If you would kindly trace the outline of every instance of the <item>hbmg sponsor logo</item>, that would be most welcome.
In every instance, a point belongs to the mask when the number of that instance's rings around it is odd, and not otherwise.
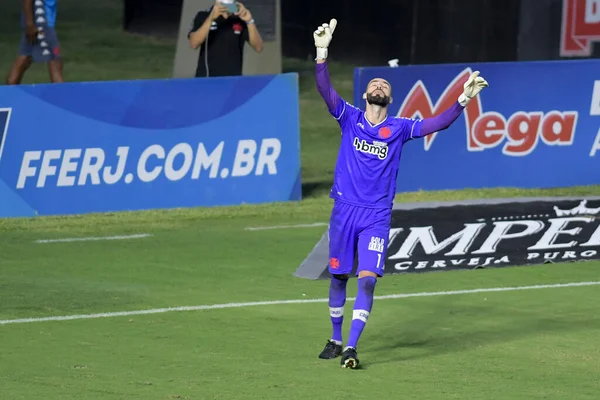
[[[380,160],[384,160],[387,156],[388,152],[388,147],[385,142],[375,141],[370,145],[366,140],[360,140],[356,136],[353,143],[356,150],[360,152],[377,156]]]

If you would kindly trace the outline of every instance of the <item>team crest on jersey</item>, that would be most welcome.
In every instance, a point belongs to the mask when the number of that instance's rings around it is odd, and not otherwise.
[[[333,269],[339,269],[340,263],[338,258],[330,258],[329,263],[330,267]]]
[[[390,137],[392,133],[390,127],[388,127],[387,126],[379,129],[379,136],[384,139],[386,139]]]
[[[387,156],[388,152],[388,147],[386,143],[378,141],[374,141],[371,145],[365,140],[360,140],[356,137],[353,144],[356,150],[364,153],[371,154],[377,156],[380,160],[384,160]]]

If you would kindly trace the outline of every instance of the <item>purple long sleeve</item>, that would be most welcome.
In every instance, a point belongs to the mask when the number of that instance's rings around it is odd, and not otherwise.
[[[460,116],[464,109],[464,107],[460,105],[457,101],[449,108],[440,114],[436,116],[429,118],[423,119],[422,126],[420,132],[412,137],[422,137],[428,135],[432,133],[441,131],[446,129]]]
[[[340,101],[342,100],[338,93],[332,87],[328,70],[327,63],[316,64],[316,82],[317,88],[319,92],[325,101],[330,112],[333,113],[336,109]]]

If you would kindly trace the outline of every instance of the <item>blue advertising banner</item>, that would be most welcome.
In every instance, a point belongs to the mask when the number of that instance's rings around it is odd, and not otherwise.
[[[0,87],[0,217],[67,214],[164,208],[227,205],[296,200],[301,198],[298,81],[297,73],[271,76],[81,83]]]
[[[497,187],[542,188],[600,184],[600,60],[573,61],[431,65],[392,67],[359,68],[355,70],[354,88],[354,104],[364,109],[363,93],[369,81],[376,77],[383,77],[392,84],[394,101],[390,107],[390,113],[395,116],[414,118],[427,118],[442,112],[457,100],[469,75],[478,69],[490,86],[468,105],[462,116],[447,130],[407,143],[402,155],[397,186],[397,192],[428,190]]]

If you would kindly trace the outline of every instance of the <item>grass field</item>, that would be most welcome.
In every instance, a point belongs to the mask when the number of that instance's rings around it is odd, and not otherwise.
[[[316,358],[331,330],[326,303],[285,304],[68,321],[0,325],[0,337],[3,345],[0,382],[4,399],[304,399],[340,399],[354,397],[441,399],[455,398],[518,399],[595,399],[598,393],[600,320],[597,316],[600,288],[593,286],[386,300],[377,300],[358,349],[365,369],[353,371],[341,370],[339,360],[323,361]],[[240,302],[326,298],[327,282],[292,278],[292,273],[322,234],[323,228],[258,231],[243,230],[249,226],[326,221],[328,208],[310,200],[299,205],[211,210],[168,211],[28,220],[4,220],[0,228],[2,263],[0,274],[0,320]],[[593,281],[598,281],[599,262],[475,271],[390,276],[378,282],[377,295]],[[149,233],[154,236],[134,240],[36,244],[39,239],[127,234]],[[349,284],[349,295],[355,295],[355,283]]]
[[[327,296],[329,282],[294,279],[293,272],[322,235],[324,228],[247,231],[246,227],[327,222],[332,204],[327,197],[340,135],[314,88],[312,64],[286,59],[286,69],[301,72],[302,158],[305,201],[295,203],[27,219],[0,219],[0,399],[341,399],[352,398],[469,399],[597,399],[600,388],[600,321],[597,310],[600,299],[599,286],[552,288],[377,300],[358,349],[364,369],[349,371],[339,368],[339,360],[323,361],[316,358],[331,333],[327,305],[322,302],[252,306],[74,320],[6,324],[7,320],[142,310],[172,307],[287,300],[317,300]],[[128,35],[119,31],[120,1],[60,0],[59,23],[67,79],[73,81],[166,78],[171,74],[173,42]],[[600,281],[599,262],[388,276],[377,284],[376,295],[401,294]],[[542,190],[504,189],[406,193],[396,201],[420,201],[543,195],[600,195],[598,186]],[[7,71],[18,44],[18,2],[0,3],[0,70]],[[141,239],[37,244],[42,239],[140,234],[152,235]],[[333,65],[334,84],[344,97],[352,95],[351,66]],[[36,65],[25,82],[46,82],[46,70]],[[354,280],[349,286],[350,297],[356,293]],[[346,316],[353,304],[346,303]]]

